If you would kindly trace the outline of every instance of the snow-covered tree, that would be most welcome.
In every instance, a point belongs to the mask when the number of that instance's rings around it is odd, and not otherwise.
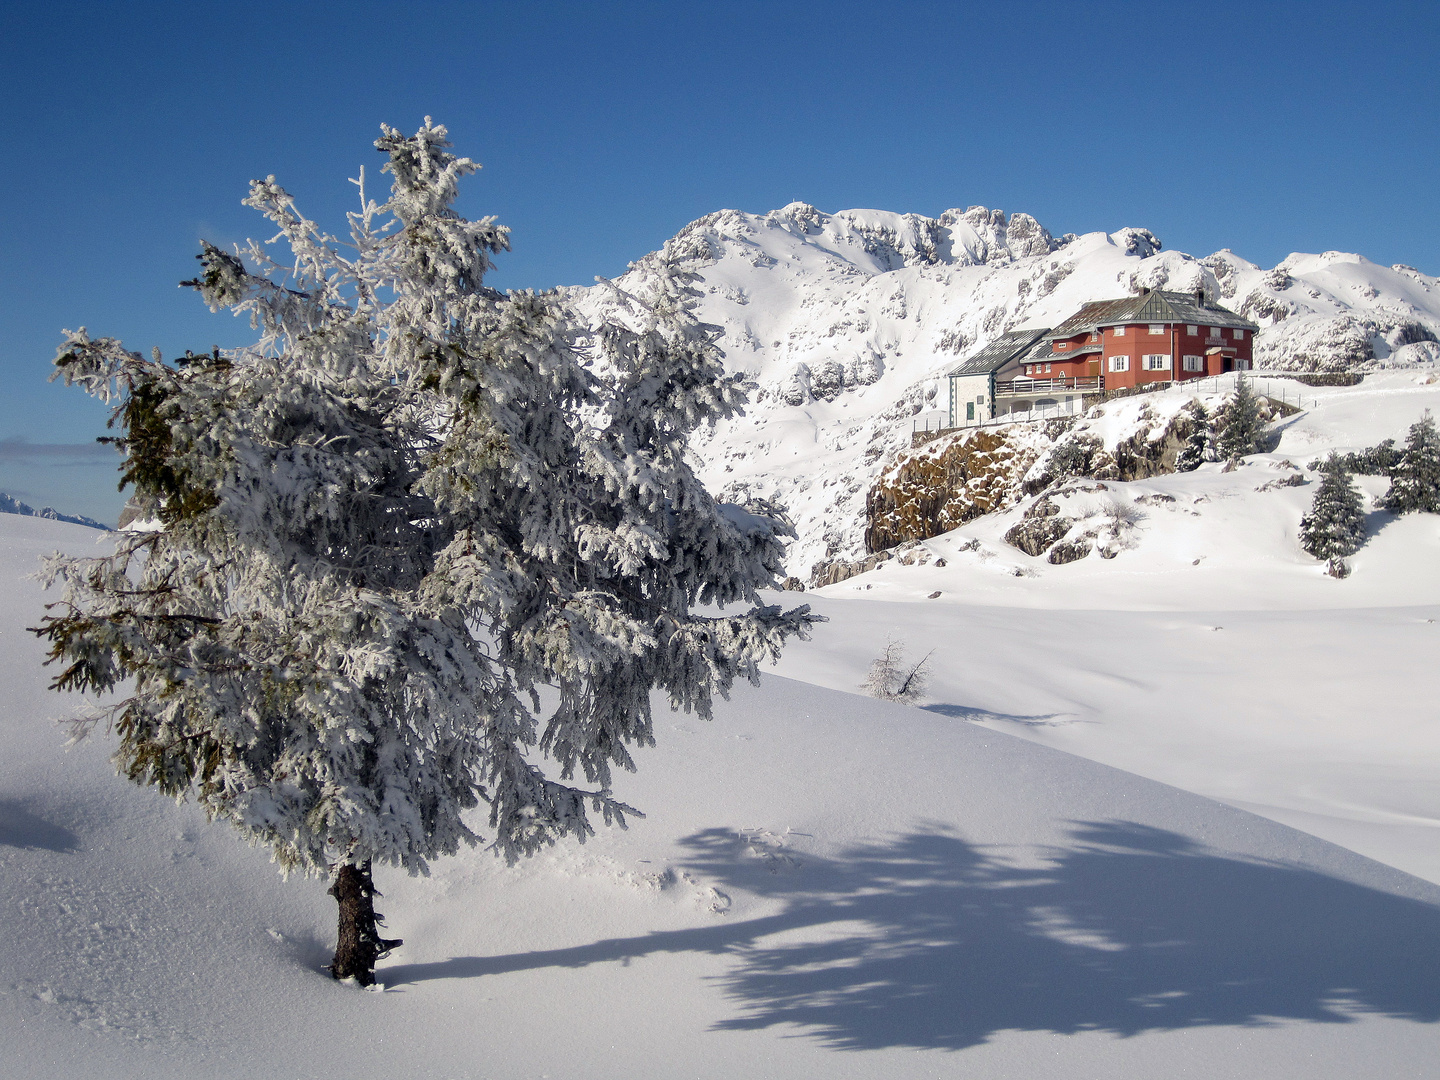
[[[1341,459],[1332,453],[1321,467],[1322,478],[1308,514],[1302,516],[1300,526],[1300,542],[1303,549],[1316,558],[1328,561],[1331,576],[1342,577],[1348,573],[1343,560],[1358,550],[1366,538],[1366,526],[1361,494],[1354,484]]]
[[[1190,404],[1191,431],[1186,443],[1177,456],[1175,464],[1176,471],[1181,472],[1193,471],[1206,461],[1214,459],[1213,436],[1210,427],[1210,417],[1207,409],[1198,399]]]
[[[1220,457],[1228,460],[1257,453],[1264,425],[1260,409],[1260,402],[1249,381],[1243,374],[1237,374],[1235,391],[1225,406],[1223,427],[1219,435],[1217,447]]]
[[[588,326],[556,294],[496,293],[482,282],[509,235],[490,218],[468,222],[451,209],[459,180],[478,167],[447,152],[446,130],[427,121],[413,137],[381,128],[392,192],[384,205],[362,196],[345,245],[302,216],[273,178],[253,183],[247,202],[274,223],[276,237],[232,254],[204,244],[196,287],[211,306],[247,315],[260,336],[252,347],[164,361],[127,351],[116,340],[71,333],[57,355],[58,374],[111,402],[139,523],[120,534],[113,556],[50,559],[47,576],[66,591],[37,632],[50,641],[56,689],[124,693],[115,707],[90,719],[114,724],[120,772],[177,798],[190,797],[272,851],[284,869],[328,876],[341,910],[333,976],[371,983],[375,961],[400,942],[380,938],[371,869],[376,861],[423,874],[430,860],[481,841],[464,812],[488,806],[491,847],[512,861],[564,836],[585,840],[593,816],[622,825],[631,810],[611,794],[611,768],[633,769],[630,747],[654,743],[650,690],[708,719],[712,701],[815,621],[804,606],[785,613],[758,598],[779,572],[788,523],[763,506],[717,505],[683,458],[689,432],[737,411],[744,395],[722,369],[710,330],[694,320],[684,275],[663,274],[653,296],[622,296],[624,317]],[[699,616],[694,606],[743,604],[742,613]],[[290,248],[283,261],[269,255],[277,240]]]
[[[1440,513],[1440,434],[1430,413],[1427,409],[1420,418],[1409,430],[1405,447],[1391,471],[1391,486],[1380,503],[1383,508],[1397,514],[1412,512]]]

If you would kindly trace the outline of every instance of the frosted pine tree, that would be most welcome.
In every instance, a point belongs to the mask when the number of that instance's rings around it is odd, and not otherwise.
[[[653,743],[649,691],[665,689],[672,704],[708,717],[712,701],[815,621],[803,607],[785,613],[758,598],[778,572],[788,524],[762,507],[717,505],[683,461],[686,434],[741,407],[741,391],[722,371],[710,333],[691,317],[683,278],[670,278],[653,297],[626,297],[628,320],[595,326],[578,323],[557,295],[496,294],[482,280],[509,237],[492,219],[468,222],[451,209],[459,180],[478,167],[447,152],[446,131],[428,121],[412,138],[386,127],[378,143],[394,185],[383,206],[362,196],[344,245],[302,216],[273,178],[253,183],[247,200],[275,225],[275,239],[232,254],[205,244],[195,286],[210,305],[247,315],[260,334],[254,347],[163,362],[77,331],[57,354],[58,374],[111,402],[140,525],[120,533],[114,555],[96,559],[51,558],[46,573],[66,591],[37,632],[50,641],[56,689],[124,693],[121,702],[85,723],[110,722],[118,736],[115,764],[131,780],[198,803],[272,851],[284,869],[327,876],[341,909],[333,976],[371,983],[375,961],[400,942],[380,937],[371,872],[376,862],[424,874],[431,859],[481,841],[464,813],[487,806],[491,848],[513,859],[633,812],[611,794],[611,768],[633,769],[629,747]],[[742,613],[700,617],[691,608],[713,601]],[[609,361],[601,376],[586,368],[586,350]],[[290,248],[283,262],[269,254],[276,241]]]
[[[1302,516],[1300,526],[1300,542],[1303,549],[1316,558],[1327,561],[1329,574],[1336,577],[1347,577],[1348,571],[1343,559],[1358,550],[1364,542],[1367,532],[1361,494],[1352,481],[1341,460],[1333,452],[1321,467],[1322,479],[1308,514]]]
[[[1391,486],[1379,504],[1384,508],[1396,514],[1416,512],[1440,513],[1440,434],[1430,413],[1427,409],[1420,419],[1409,430],[1405,447],[1391,471]]]
[[[1214,459],[1213,436],[1209,426],[1210,416],[1204,405],[1196,399],[1189,408],[1191,420],[1191,432],[1186,443],[1177,456],[1175,464],[1176,471],[1181,472],[1193,471],[1206,461]]]
[[[1217,448],[1220,457],[1227,460],[1246,456],[1257,452],[1264,425],[1261,415],[1259,401],[1248,379],[1242,374],[1237,374],[1235,391],[1224,409],[1224,425],[1219,435]]]

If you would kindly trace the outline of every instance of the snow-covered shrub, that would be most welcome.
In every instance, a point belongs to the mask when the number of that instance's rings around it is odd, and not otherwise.
[[[846,365],[844,376],[846,385],[859,387],[872,385],[880,379],[884,370],[884,362],[879,356],[870,354],[854,358]]]
[[[1091,475],[1096,461],[1103,452],[1103,443],[1097,435],[1089,432],[1075,432],[1062,438],[1050,453],[1046,467],[1049,475],[1055,479],[1062,479],[1070,477],[1083,477]]]
[[[1391,476],[1395,467],[1401,459],[1402,452],[1395,448],[1395,439],[1386,439],[1377,445],[1358,452],[1341,455],[1332,455],[1343,470],[1350,474],[1376,476]],[[1311,464],[1311,469],[1319,469],[1323,464],[1317,461]]]
[[[873,661],[866,679],[861,688],[870,695],[883,700],[910,702],[920,699],[927,689],[929,680],[928,662],[933,650],[914,665],[907,660],[905,643],[891,637],[882,653]]]
[[[801,363],[796,365],[790,377],[778,390],[778,395],[781,401],[790,406],[800,406],[811,400],[811,373],[808,365]]]
[[[833,401],[845,388],[844,367],[839,361],[831,359],[810,370],[810,391],[813,396],[828,401]]]

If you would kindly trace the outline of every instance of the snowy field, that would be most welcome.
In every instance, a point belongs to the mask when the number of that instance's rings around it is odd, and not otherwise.
[[[1324,452],[1401,438],[1423,407],[1440,407],[1440,389],[1409,372],[1371,376],[1357,389],[1315,391],[1315,407],[1288,421],[1278,449],[1226,474],[1218,468],[1058,496],[1067,514],[1104,513],[1108,502],[1136,506],[1121,554],[1053,567],[1002,543],[1019,510],[929,541],[930,565],[889,565],[805,597],[831,619],[756,690],[744,687],[708,726],[683,715],[658,720],[659,743],[616,790],[649,817],[510,869],[482,852],[440,862],[430,880],[377,873],[390,928],[408,943],[378,970],[383,993],[335,985],[321,974],[334,938],[334,904],[315,880],[282,881],[268,860],[196,814],[113,777],[102,740],[64,750],[65,731],[47,722],[73,704],[48,693],[34,626],[42,597],[23,577],[56,546],[80,554],[96,542],[93,530],[37,519],[0,516],[0,655],[8,691],[0,718],[0,1036],[7,1077],[335,1077],[354,1074],[460,1078],[583,1077],[1430,1077],[1440,1050],[1440,742],[1435,733],[1440,635],[1440,518],[1371,514],[1372,535],[1345,581],[1330,580],[1295,544],[1295,527],[1316,486],[1265,486]],[[881,703],[854,693],[888,637],[930,657],[934,678],[920,709]]]

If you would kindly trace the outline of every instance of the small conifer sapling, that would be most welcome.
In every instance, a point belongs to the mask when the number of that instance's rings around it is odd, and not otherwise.
[[[1349,571],[1344,559],[1360,549],[1366,537],[1366,525],[1361,494],[1354,484],[1341,459],[1332,453],[1321,468],[1322,478],[1308,513],[1302,516],[1300,526],[1300,542],[1303,549],[1316,558],[1327,561],[1327,572],[1336,577],[1346,577]]]
[[[1237,373],[1235,391],[1224,409],[1224,424],[1218,439],[1218,455],[1227,461],[1253,454],[1258,451],[1264,426],[1259,401],[1249,380],[1241,373]]]
[[[1200,465],[1214,457],[1213,445],[1213,435],[1210,429],[1210,414],[1201,401],[1195,399],[1189,407],[1191,430],[1186,443],[1181,449],[1176,459],[1175,466],[1177,472],[1188,472],[1197,470]]]
[[[1427,409],[1420,419],[1409,430],[1405,447],[1392,467],[1390,488],[1379,504],[1382,508],[1396,514],[1415,512],[1440,513],[1440,434],[1430,413]]]

